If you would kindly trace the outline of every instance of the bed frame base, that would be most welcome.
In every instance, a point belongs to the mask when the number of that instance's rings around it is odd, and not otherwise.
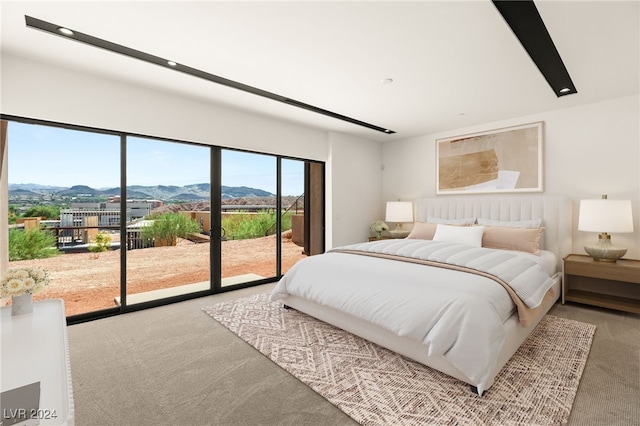
[[[498,373],[529,335],[544,315],[543,313],[527,327],[522,327],[519,323],[517,314],[512,315],[504,324],[506,337],[503,347],[497,358],[490,380],[486,383],[476,383],[455,367],[445,358],[441,355],[427,356],[424,345],[408,338],[399,336],[387,330],[345,313],[325,306],[321,306],[302,298],[291,295],[282,300],[287,309],[294,309],[349,332],[446,374],[471,385],[475,393],[481,396],[493,384],[493,380]],[[556,274],[554,287],[555,297],[548,299],[542,309],[545,314],[557,300],[560,293],[560,274]]]

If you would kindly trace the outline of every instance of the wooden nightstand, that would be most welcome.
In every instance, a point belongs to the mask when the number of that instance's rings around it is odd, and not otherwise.
[[[388,239],[393,239],[393,237],[391,236],[387,236],[383,235],[381,238],[373,237],[369,237],[368,240],[369,242],[374,241]]]
[[[620,259],[616,263],[595,261],[590,256],[571,254],[563,259],[562,303],[569,301],[634,313],[640,313],[640,260]]]

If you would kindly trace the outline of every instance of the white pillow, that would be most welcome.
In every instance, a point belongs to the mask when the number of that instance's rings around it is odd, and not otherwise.
[[[476,223],[476,219],[475,217],[455,219],[450,219],[428,216],[426,222],[431,223],[450,225],[468,226],[472,225]]]
[[[482,239],[484,230],[484,226],[471,226],[467,227],[455,226],[451,226],[442,224],[438,224],[433,240],[434,241],[444,241],[454,243],[474,246],[478,247],[482,247]]]

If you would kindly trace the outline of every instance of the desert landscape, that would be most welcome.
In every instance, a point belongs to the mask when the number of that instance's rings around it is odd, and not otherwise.
[[[50,258],[9,262],[9,267],[32,266],[40,266],[47,270],[50,276],[50,283],[43,292],[34,295],[34,300],[57,298],[64,299],[67,316],[90,312],[117,306],[114,299],[120,295],[120,249],[97,254],[91,253],[69,253]],[[197,243],[186,240],[179,240],[176,246],[148,248],[127,251],[127,295],[183,285],[209,281],[209,244]],[[269,277],[275,276],[275,249],[276,235],[266,237],[242,240],[230,240],[222,242],[222,277],[226,278],[249,273]],[[290,232],[282,235],[282,273],[286,272],[295,263],[306,256],[302,253],[303,249],[291,241]]]

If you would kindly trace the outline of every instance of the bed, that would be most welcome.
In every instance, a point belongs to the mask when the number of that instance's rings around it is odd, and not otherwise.
[[[471,195],[462,197],[447,196],[414,200],[414,227],[408,238],[355,244],[332,249],[322,255],[312,256],[299,262],[285,274],[272,291],[271,300],[280,300],[285,305],[343,329],[469,384],[480,395],[491,387],[497,374],[560,296],[561,261],[571,250],[571,202],[567,197],[538,195],[488,196]]]

